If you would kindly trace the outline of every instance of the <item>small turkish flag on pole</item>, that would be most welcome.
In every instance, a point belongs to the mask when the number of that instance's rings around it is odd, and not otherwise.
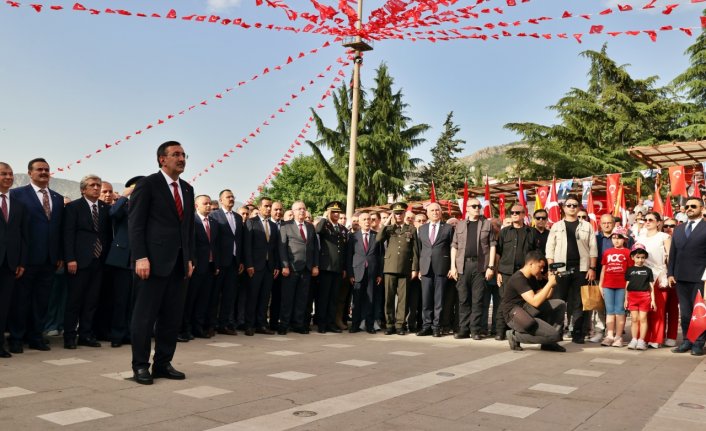
[[[433,203],[437,202],[436,193],[433,179],[431,183],[430,196],[430,202]]]
[[[689,326],[686,337],[693,343],[706,329],[706,305],[700,291],[697,291]]]

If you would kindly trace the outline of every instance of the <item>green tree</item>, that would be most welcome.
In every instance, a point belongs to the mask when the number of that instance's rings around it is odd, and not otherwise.
[[[655,85],[657,77],[653,76],[643,79],[633,79],[626,70],[626,65],[620,66],[607,56],[607,48],[605,44],[600,51],[586,50],[580,54],[589,60],[588,89],[573,88],[554,105],[548,107],[556,112],[561,123],[549,126],[532,123],[509,123],[504,127],[521,135],[524,145],[508,150],[507,155],[516,161],[517,174],[530,178],[548,178],[552,176],[567,178],[633,170],[639,163],[624,151],[633,146],[654,144],[670,140],[669,131],[675,127],[679,108],[668,96],[669,90]]]
[[[673,80],[672,84],[677,92],[683,94],[688,101],[681,105],[679,124],[670,134],[676,139],[693,140],[706,138],[706,34],[702,32],[697,38],[695,43],[688,48],[685,53],[689,56],[690,66]]]
[[[411,158],[409,151],[425,141],[420,136],[430,127],[426,124],[410,125],[411,120],[404,114],[408,105],[404,103],[401,90],[393,91],[394,80],[389,74],[387,67],[383,62],[376,71],[375,86],[371,91],[371,100],[367,102],[365,94],[361,94],[356,162],[356,206],[368,206],[386,202],[388,194],[399,196],[404,193],[405,178],[421,160]],[[347,88],[344,84],[334,95],[333,100],[336,111],[337,127],[333,129],[326,126],[316,112],[312,109],[319,139],[315,142],[307,141],[326,176],[334,187],[342,194],[346,194],[348,165],[351,110],[351,98]],[[323,153],[327,150],[331,152],[331,157],[327,158]]]
[[[468,170],[465,165],[459,162],[457,155],[461,152],[466,141],[455,137],[461,128],[453,123],[453,111],[448,113],[443,126],[443,130],[435,145],[431,150],[432,159],[431,163],[423,168],[420,177],[420,188],[423,194],[428,197],[433,179],[438,199],[455,199],[457,195],[456,191],[463,187],[464,179],[467,175]]]
[[[261,194],[282,202],[287,209],[294,201],[301,200],[306,204],[308,210],[313,214],[323,214],[325,204],[333,200],[341,200],[343,195],[329,182],[315,157],[299,155],[292,162],[283,166],[281,172]]]

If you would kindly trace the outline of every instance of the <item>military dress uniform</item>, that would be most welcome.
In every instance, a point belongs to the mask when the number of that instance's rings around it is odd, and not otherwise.
[[[412,272],[418,270],[417,232],[414,226],[403,224],[385,225],[379,235],[378,241],[382,243],[388,241],[385,252],[383,269],[385,289],[385,314],[388,326],[386,334],[391,334],[396,332],[401,335],[407,334],[405,325],[407,282]],[[392,207],[392,212],[405,212],[408,206],[403,203],[395,203]],[[398,298],[395,304],[395,294]]]
[[[335,324],[337,302],[340,285],[344,275],[346,264],[347,238],[348,233],[345,227],[337,223],[333,224],[329,218],[323,218],[316,224],[316,231],[319,237],[320,250],[319,269],[319,284],[316,296],[316,313],[318,330],[321,334],[327,331],[334,332],[342,332]],[[326,204],[326,211],[340,213],[342,210],[342,202],[334,201]]]

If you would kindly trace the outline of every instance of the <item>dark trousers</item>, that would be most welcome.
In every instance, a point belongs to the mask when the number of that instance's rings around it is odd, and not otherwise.
[[[133,286],[134,271],[124,268],[110,267],[110,273],[113,280],[112,285],[112,311],[110,333],[110,339],[114,342],[122,342],[127,340],[130,336],[129,325],[134,301]]]
[[[373,301],[375,281],[374,277],[369,277],[367,269],[364,276],[360,282],[356,282],[353,287],[351,328],[356,329],[360,327],[361,321],[365,321],[366,329],[373,329],[374,324]]]
[[[215,269],[215,265],[212,261],[205,271],[194,272],[191,278],[188,282],[188,286],[180,332],[185,335],[193,334],[195,332],[200,335],[204,335],[204,324],[206,319],[208,306],[212,292]],[[197,315],[201,318],[197,324]]]
[[[112,272],[113,267],[107,266],[103,266],[102,278],[99,296],[93,318],[92,329],[94,335],[97,339],[104,340],[113,340],[110,336],[112,319],[114,279]]]
[[[491,334],[497,334],[497,320],[501,314],[498,312],[501,299],[499,288],[495,280],[486,281],[486,286],[483,297],[481,324],[481,329]],[[493,310],[491,315],[490,311],[490,305],[492,301]]]
[[[308,296],[311,279],[311,272],[307,269],[300,271],[294,271],[290,270],[289,276],[284,278],[282,282],[280,318],[279,329],[287,330],[291,327],[295,329],[308,329],[309,318],[306,314]]]
[[[66,274],[68,285],[68,296],[66,306],[64,324],[64,340],[68,340],[75,341],[76,335],[83,339],[89,339],[94,337],[93,330],[93,320],[100,296],[103,270],[103,264],[98,259],[94,258],[87,268],[78,269],[75,274]]]
[[[444,300],[444,292],[447,278],[445,274],[439,275],[435,274],[431,269],[428,274],[421,276],[422,310],[423,322],[422,329],[429,329],[433,327],[435,329],[440,329],[440,321]]]
[[[379,285],[375,285],[373,292],[373,312],[374,320],[377,320],[384,324],[386,320],[385,317],[385,286],[384,282]],[[391,323],[394,324],[394,321]]]
[[[192,325],[191,330],[193,335],[203,336],[206,335],[207,331],[216,327],[218,323],[209,311],[209,306],[213,300],[213,298],[217,296],[216,285],[217,276],[210,272],[202,275],[201,284],[196,294],[195,305],[192,320]]]
[[[245,324],[248,296],[248,291],[250,282],[250,278],[245,270],[236,276],[237,281],[236,282],[235,293],[234,322],[235,327],[241,329],[245,329],[246,323]]]
[[[281,305],[281,290],[283,277],[280,275],[277,279],[273,280],[271,294],[269,310],[269,323],[270,329],[274,330],[278,328]]]
[[[15,275],[14,271],[11,271],[6,260],[0,266],[0,351],[4,350],[5,333],[14,285],[15,285]]]
[[[249,328],[261,328],[267,326],[266,312],[269,301],[273,283],[273,270],[265,268],[254,273],[248,284],[247,291],[247,302],[245,314],[245,326]]]
[[[587,272],[580,272],[576,266],[573,274],[568,274],[558,278],[557,286],[554,291],[552,299],[560,299],[566,303],[566,312],[572,328],[572,338],[583,338],[585,335],[585,329],[584,325],[586,312],[583,311],[581,295],[581,286],[587,283],[586,276]],[[567,266],[567,270],[572,269]]]
[[[405,324],[406,310],[407,284],[408,275],[404,274],[394,274],[384,273],[385,293],[385,314],[388,326],[394,326],[398,330],[403,328]]]
[[[151,346],[151,339],[154,331],[155,341],[155,347],[154,362],[155,366],[164,366],[173,359],[182,317],[187,289],[186,281],[181,258],[179,258],[171,274],[164,277],[152,275],[146,280],[136,278],[136,298],[131,325],[132,349],[132,370],[149,367],[149,362]]]
[[[415,332],[419,330],[423,324],[422,293],[422,282],[418,278],[408,280],[407,287],[406,321],[409,330]]]
[[[216,292],[211,299],[209,307],[212,321],[217,321],[217,328],[235,328],[235,319],[234,312],[238,274],[237,273],[237,268],[234,257],[231,263],[222,267],[216,281]]]
[[[47,332],[52,330],[63,331],[64,325],[64,316],[68,293],[68,285],[65,271],[63,267],[59,270],[55,271],[49,295],[46,314],[43,320],[43,332]]]
[[[499,308],[500,301],[505,294],[507,284],[512,274],[501,274],[502,280],[502,285],[496,285],[498,299],[497,303],[494,297],[493,300],[493,311],[496,333],[503,335],[507,329],[507,327],[503,313],[495,313]]]
[[[534,319],[538,325],[536,329],[531,333],[515,331],[515,337],[518,342],[532,344],[551,344],[561,341],[563,337],[563,328],[564,316],[566,312],[566,305],[563,301],[556,299],[551,299],[541,304],[539,308],[540,312]]]
[[[676,292],[678,297],[680,313],[680,317],[682,332],[684,339],[683,341],[691,344],[691,341],[686,338],[693,311],[696,295],[699,291],[703,297],[704,289],[704,283],[702,282],[693,283],[687,282],[677,281],[676,288]],[[706,332],[700,334],[693,344],[703,348],[706,340]]]
[[[336,307],[337,307],[338,297],[342,276],[342,272],[322,271],[318,275],[319,283],[315,305],[316,309],[317,323],[318,328],[324,330],[335,327]]]
[[[458,292],[456,286],[457,283],[452,279],[448,279],[445,284],[444,291],[444,303],[442,309],[440,324],[444,330],[456,330],[458,327]]]
[[[9,323],[10,343],[22,343],[25,339],[30,343],[43,343],[42,333],[44,328],[44,323],[47,312],[49,297],[53,282],[56,268],[51,264],[44,265],[31,265],[26,267],[24,274],[15,284],[12,301],[13,305],[11,309]]]
[[[464,273],[460,274],[456,287],[458,292],[458,297],[459,309],[458,313],[459,317],[459,327],[458,332],[462,334],[476,334],[480,332],[482,311],[482,303],[485,287],[485,275],[477,270],[477,265],[475,261],[467,261]]]

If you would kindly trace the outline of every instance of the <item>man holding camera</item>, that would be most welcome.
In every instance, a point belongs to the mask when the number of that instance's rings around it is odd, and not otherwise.
[[[505,318],[508,326],[513,329],[507,331],[506,335],[511,349],[519,351],[523,350],[519,343],[541,344],[541,350],[561,352],[567,351],[557,343],[562,339],[564,315],[566,311],[566,305],[564,301],[557,299],[550,299],[557,284],[557,275],[554,271],[550,271],[547,276],[547,283],[539,290],[539,280],[543,278],[543,272],[547,263],[541,251],[533,250],[526,255],[524,266],[510,277],[505,286],[505,291],[500,306],[500,311]]]

